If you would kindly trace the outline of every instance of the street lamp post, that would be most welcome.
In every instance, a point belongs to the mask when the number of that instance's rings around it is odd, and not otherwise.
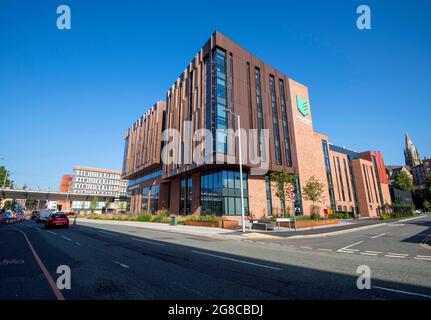
[[[228,109],[226,109],[226,111],[237,117],[237,123],[239,135],[238,134],[239,154],[239,158],[240,178],[241,200],[241,208],[242,228],[242,232],[245,232],[245,213],[244,200],[243,179],[243,172],[242,151],[241,130],[240,116],[232,111]]]

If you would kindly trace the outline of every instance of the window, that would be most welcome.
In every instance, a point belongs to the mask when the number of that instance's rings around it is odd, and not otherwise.
[[[326,171],[328,186],[330,198],[330,201],[332,209],[335,209],[335,199],[334,194],[332,177],[329,158],[328,147],[326,140],[322,140],[322,146]]]
[[[280,165],[281,163],[280,143],[279,136],[278,115],[276,102],[275,85],[274,81],[275,82],[274,78],[271,74],[269,79],[270,85],[270,89],[271,103],[273,122],[273,128],[274,136],[275,150],[276,164]]]
[[[269,216],[272,216],[272,205],[271,188],[270,176],[265,174],[265,180],[266,196],[267,208],[267,212]]]
[[[340,159],[341,158],[337,157],[338,173],[340,184],[340,186],[342,194],[342,200],[345,201],[345,198],[344,185],[341,172]]]
[[[285,97],[284,90],[284,84],[283,80],[279,80],[280,99],[281,103],[282,120],[283,124],[284,145],[285,149],[286,166],[291,167],[292,165],[291,157],[290,144],[289,138],[288,127],[287,114]]]
[[[232,170],[215,170],[201,174],[201,201],[202,215],[208,214],[225,215],[241,215],[241,200],[240,175],[238,171]],[[248,194],[247,173],[243,173],[244,208],[246,215],[248,212]]]
[[[263,124],[263,113],[262,109],[261,92],[261,85],[260,70],[257,68],[255,68],[256,98],[257,109],[258,121],[258,134],[260,150],[260,154],[262,161],[265,161],[264,157],[263,146],[263,138],[262,134]]]
[[[351,195],[351,191],[349,179],[348,171],[346,163],[346,161],[347,160],[343,159],[344,166],[344,170],[346,178],[347,185],[348,191],[348,195],[349,201],[352,201]]]
[[[191,213],[192,193],[192,178],[193,177],[190,176],[186,177],[182,177],[180,181],[180,214],[189,214]]]

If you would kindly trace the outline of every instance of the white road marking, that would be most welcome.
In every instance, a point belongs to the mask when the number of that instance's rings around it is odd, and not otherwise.
[[[431,296],[423,294],[410,292],[406,291],[399,290],[387,288],[377,286],[373,286],[372,288],[379,289],[387,291],[400,293],[410,295],[418,296],[427,298],[431,299]]]
[[[418,257],[414,257],[414,259],[419,260],[431,261],[431,257],[429,258],[420,257],[416,256]]]
[[[404,259],[406,258],[406,256],[402,256],[392,255],[385,255],[385,257],[393,258]]]
[[[339,251],[339,250],[336,252],[345,253],[353,254],[356,252],[350,251]]]
[[[117,236],[118,238],[119,234],[118,236],[117,234],[105,231],[101,231],[99,230],[100,233],[108,234],[113,236]]]
[[[271,245],[276,246],[280,246],[280,244],[278,243],[268,243]]]
[[[387,233],[384,233],[371,237],[371,239],[374,239],[385,235]]]
[[[417,255],[417,257],[426,258],[431,258],[431,256],[425,255]]]
[[[283,270],[280,268],[274,267],[251,262],[235,259],[217,255],[205,253],[204,252],[196,251],[192,250],[193,253],[209,256],[217,258],[226,260],[233,261],[245,264],[252,265],[260,267],[265,268],[276,270]]]
[[[331,249],[319,248],[316,250],[329,252],[334,251]]]
[[[50,231],[45,231],[51,234],[57,235],[57,233]]]
[[[375,253],[361,252],[359,253],[362,255],[377,256],[377,254]]]
[[[307,246],[302,246],[299,248],[304,249],[312,250],[314,248]]]
[[[130,267],[124,264],[117,261],[116,261],[113,263],[120,265],[121,267],[129,269]]]
[[[131,239],[133,240],[142,242],[151,244],[156,245],[162,246],[166,246],[165,244],[154,242],[140,239],[132,238]]]
[[[381,254],[382,254],[382,252],[374,251],[364,251],[367,253]]]
[[[390,223],[386,225],[390,226],[405,226],[405,224],[402,224],[394,222],[395,223]]]
[[[348,251],[344,251],[347,249],[354,246],[364,242],[365,241],[361,241],[357,242],[353,244],[349,245],[338,250],[336,251],[341,252],[346,252]],[[354,249],[350,249],[350,250],[354,251],[352,250],[357,251]]]
[[[71,239],[64,236],[60,236],[64,239],[69,241],[73,241]]]
[[[408,256],[408,254],[404,254],[394,253],[388,252],[388,255],[405,256]]]
[[[81,246],[81,244],[77,242],[75,242],[76,245]]]

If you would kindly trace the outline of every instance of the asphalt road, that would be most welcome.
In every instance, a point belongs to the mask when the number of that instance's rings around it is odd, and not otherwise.
[[[72,226],[68,229],[44,229],[42,224],[27,221],[14,225],[0,225],[0,299],[211,299],[431,299],[431,250],[420,243],[431,233],[431,217],[405,221],[332,237],[307,239],[274,238],[237,240],[209,238],[123,226],[96,225],[89,223]],[[71,271],[71,289],[58,290],[55,284],[59,276],[56,272],[59,265],[67,265]],[[371,271],[371,289],[358,290],[356,283],[359,275],[355,272],[360,265],[367,265]]]

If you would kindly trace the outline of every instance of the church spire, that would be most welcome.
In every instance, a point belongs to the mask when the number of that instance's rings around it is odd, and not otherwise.
[[[404,151],[405,159],[405,164],[412,167],[415,166],[419,165],[421,163],[420,158],[418,152],[411,139],[408,133],[406,131],[405,138],[405,147]]]

